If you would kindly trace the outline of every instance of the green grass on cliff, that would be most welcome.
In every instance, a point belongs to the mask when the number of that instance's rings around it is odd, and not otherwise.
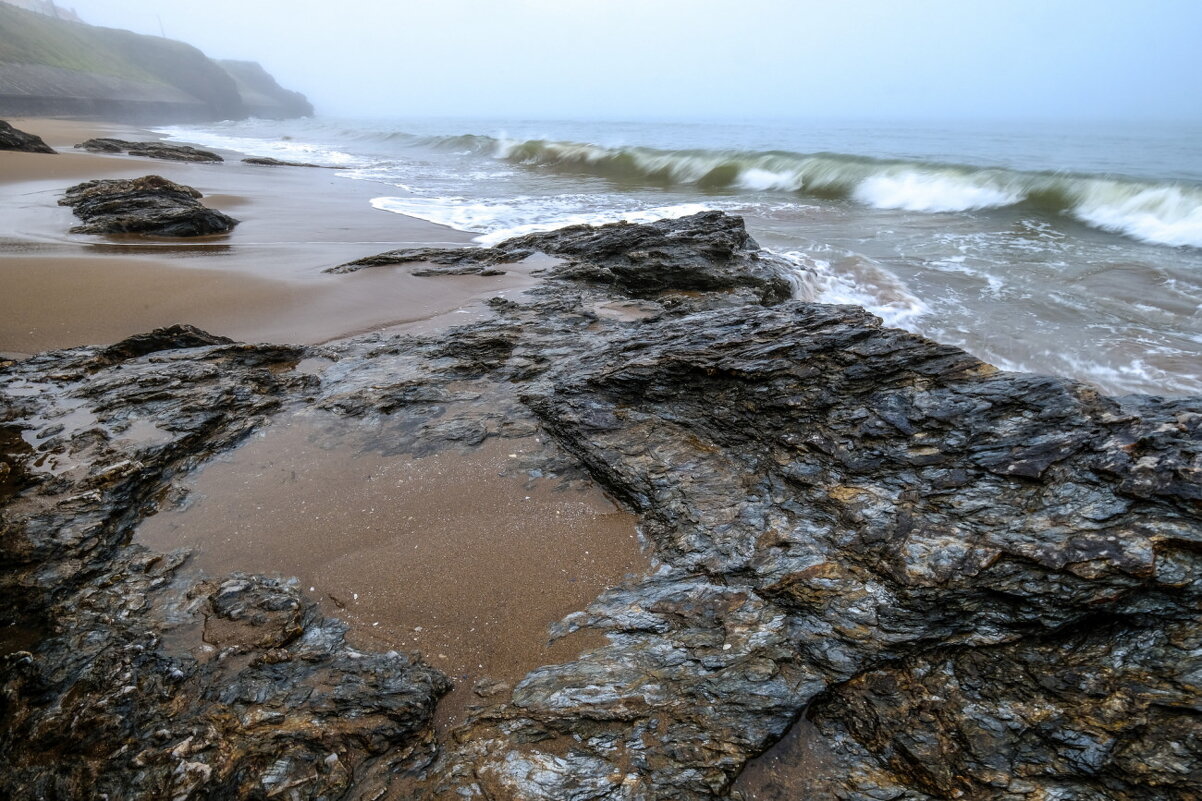
[[[132,63],[127,56],[104,41],[104,29],[50,18],[0,3],[0,63],[16,63],[42,65],[155,83],[164,82]]]
[[[110,28],[104,28],[50,18],[0,3],[0,79],[5,63],[41,65],[174,87],[208,106],[217,118],[235,118],[244,115],[244,105],[234,80],[226,71],[196,48],[182,42]]]

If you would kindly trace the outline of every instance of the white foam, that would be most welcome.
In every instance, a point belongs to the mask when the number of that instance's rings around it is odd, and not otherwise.
[[[377,209],[406,215],[469,232],[481,233],[474,241],[487,246],[521,235],[583,224],[599,225],[623,221],[641,223],[665,219],[675,219],[711,209],[712,205],[693,203],[634,210],[624,209],[581,210],[596,202],[593,196],[566,195],[545,197],[516,197],[501,201],[474,201],[461,197],[377,197],[370,204]]]
[[[1202,193],[1177,186],[1166,186],[1139,188],[1098,181],[1093,183],[1087,191],[1081,193],[1081,198],[1071,213],[1083,222],[1105,230],[1125,234],[1141,241],[1176,246],[1202,247]]]
[[[802,182],[798,172],[780,172],[752,167],[741,170],[735,184],[740,188],[756,191],[796,191],[800,189]]]
[[[256,137],[227,135],[204,129],[181,126],[173,126],[154,130],[164,135],[167,141],[185,142],[207,147],[230,150],[257,157],[270,157],[291,161],[304,161],[328,166],[345,167],[356,167],[369,165],[370,161],[343,151],[315,144],[287,139],[271,139]]]
[[[1007,206],[1023,200],[1023,194],[964,175],[906,170],[885,172],[867,177],[856,186],[852,196],[858,201],[877,208],[929,212],[947,212]]]
[[[888,325],[918,332],[917,321],[931,311],[923,301],[906,290],[902,282],[879,267],[873,267],[862,270],[860,275],[853,276],[841,271],[836,271],[829,262],[798,251],[778,253],[795,268],[788,277],[794,288],[794,295],[797,299],[820,303],[857,305],[881,318]]]

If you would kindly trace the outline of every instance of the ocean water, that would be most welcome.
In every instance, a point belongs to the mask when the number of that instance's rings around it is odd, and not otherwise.
[[[348,120],[316,118],[278,122],[257,120],[161,129],[169,138],[251,154],[337,165],[345,178],[378,184],[374,207],[477,233],[480,244],[571,224],[655,220],[714,208],[743,216],[754,238],[793,263],[798,297],[822,302],[859,304],[894,325],[958,346],[999,367],[1073,377],[1094,383],[1110,394],[1202,395],[1202,126],[1131,124],[808,122],[597,122],[444,119]]]

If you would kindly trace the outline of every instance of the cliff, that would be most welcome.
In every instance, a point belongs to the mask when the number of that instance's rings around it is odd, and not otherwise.
[[[177,41],[48,17],[0,3],[0,99],[0,115],[40,115],[93,116],[130,121],[178,122],[244,118],[248,116],[291,117],[312,114],[312,108],[302,95],[282,89],[259,65],[248,62],[217,63],[195,47]]]
[[[258,63],[247,61],[224,60],[217,62],[234,80],[249,116],[274,119],[282,119],[313,115],[313,108],[303,94],[285,89]]]

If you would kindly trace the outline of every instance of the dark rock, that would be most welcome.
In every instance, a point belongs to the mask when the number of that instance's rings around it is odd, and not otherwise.
[[[496,247],[514,253],[540,252],[565,258],[565,263],[552,271],[557,278],[607,285],[633,297],[652,297],[667,290],[717,292],[747,288],[758,294],[759,301],[770,305],[792,297],[791,285],[782,277],[779,264],[767,256],[747,233],[742,219],[711,210],[675,220],[663,220],[648,224],[617,223],[601,226],[580,225],[508,239]]]
[[[339,167],[328,165],[322,165],[302,162],[286,161],[268,157],[252,157],[242,159],[243,163],[260,166],[279,166],[339,169]]]
[[[74,146],[91,152],[112,153],[127,152],[129,155],[143,157],[177,161],[209,163],[225,161],[218,154],[188,146],[155,141],[135,142],[111,138],[93,138]]]
[[[71,229],[73,233],[133,233],[169,237],[187,237],[226,233],[239,223],[221,212],[206,207],[198,201],[202,194],[191,187],[177,184],[158,176],[151,175],[135,179],[92,180],[69,188],[59,204],[72,207],[74,214],[84,220],[84,224]]]
[[[668,291],[714,292],[748,290],[763,304],[779,303],[793,295],[784,265],[760,249],[746,231],[742,219],[717,212],[704,212],[687,217],[642,225],[621,223],[599,226],[580,225],[509,239],[491,248],[436,249],[430,248],[393,250],[328,269],[331,273],[345,273],[368,267],[419,261],[463,267],[465,271],[519,261],[537,252],[564,258],[564,262],[549,271],[552,278],[606,285],[633,297],[653,297]]]
[[[162,351],[201,347],[213,345],[233,344],[233,340],[224,337],[216,336],[190,325],[174,325],[154,330],[148,334],[135,335],[103,349],[97,355],[97,363],[110,364]]]
[[[56,152],[51,148],[38,136],[21,131],[5,121],[0,120],[0,150],[8,150],[37,153],[48,153],[52,154]]]
[[[860,308],[785,302],[762,306],[766,286],[729,281],[685,304],[656,289],[638,320],[598,315],[595,308],[654,285],[636,243],[680,235],[699,263],[671,280],[722,275],[747,256],[739,227],[706,217],[642,231],[570,232],[558,244],[571,265],[517,301],[491,304],[497,317],[431,336],[371,335],[334,344],[320,379],[289,370],[309,349],[235,346],[182,327],[113,346],[45,354],[3,368],[4,425],[30,434],[3,457],[18,481],[3,510],[0,609],[54,630],[31,650],[8,658],[0,790],[20,798],[83,787],[122,797],[220,797],[288,789],[299,798],[383,796],[419,799],[724,799],[742,769],[806,715],[833,767],[814,788],[800,775],[791,796],[849,799],[1193,799],[1202,795],[1202,692],[1198,634],[1202,617],[1202,399],[1110,398],[1071,380],[1001,372],[956,349],[883,326]],[[443,679],[413,659],[374,655],[349,660],[337,624],[323,620],[286,584],[251,576],[191,578],[176,557],[125,546],[128,530],[170,490],[174,477],[258,428],[289,403],[337,414],[389,432],[371,446],[395,453],[469,448],[489,438],[538,429],[558,446],[539,457],[586,471],[638,516],[660,564],[654,575],[630,579],[553,627],[555,637],[585,628],[607,634],[607,643],[566,664],[541,666],[510,689],[491,681],[477,685],[481,705],[433,756],[428,712]],[[168,436],[155,445],[119,446],[116,431],[136,415],[152,415]],[[186,626],[244,660],[190,657],[168,626]],[[333,714],[342,692],[354,699],[349,714]],[[594,235],[607,244],[591,255],[583,243]]]
[[[128,543],[133,526],[154,508],[176,476],[236,443],[260,426],[295,392],[310,390],[317,380],[288,369],[308,354],[304,348],[228,344],[195,329],[175,327],[113,345],[41,355],[4,369],[0,406],[38,447],[13,450],[5,439],[0,444],[28,476],[0,511],[0,625],[37,626],[45,632],[34,647],[3,657],[0,795],[13,798],[229,798],[272,797],[296,787],[308,798],[343,797],[365,766],[399,776],[422,768],[433,756],[431,719],[436,699],[450,688],[446,678],[408,654],[361,654],[344,643],[345,624],[325,618],[290,584],[251,575],[209,580],[186,568],[186,553],[156,554]],[[154,421],[155,434],[131,440],[126,433],[132,420]]]
[[[525,257],[528,253],[516,258],[511,252],[495,248],[412,248],[390,251],[363,258],[327,269],[323,272],[338,274],[352,273],[368,267],[385,266],[417,262],[440,266],[446,269],[427,271],[433,274],[444,273],[453,274],[478,273],[500,264],[511,263]]]

